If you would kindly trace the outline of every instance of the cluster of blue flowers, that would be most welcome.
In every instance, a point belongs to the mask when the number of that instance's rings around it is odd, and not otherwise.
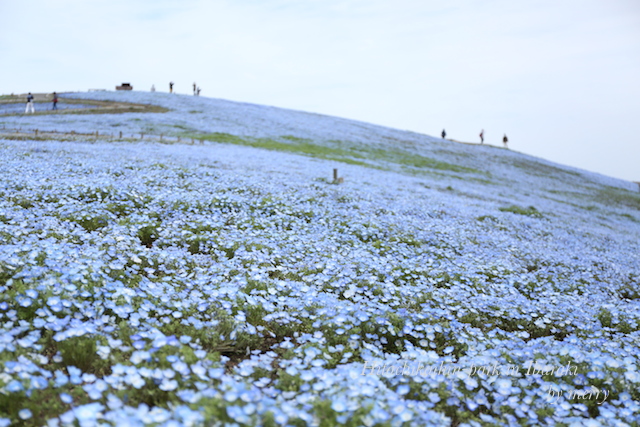
[[[345,183],[333,186],[327,179],[335,162],[224,144],[191,146],[144,143],[71,143],[0,140],[0,410],[0,424],[63,425],[308,425],[352,423],[358,425],[534,425],[562,423],[575,426],[590,418],[597,425],[629,425],[639,422],[640,404],[640,215],[633,205],[640,199],[615,180],[555,166],[514,153],[495,150],[481,180],[464,173],[401,173],[356,165],[339,164]],[[357,144],[376,134],[379,147],[403,133],[338,120],[242,104],[158,94],[158,102],[178,111],[123,122],[136,131],[173,126],[177,122],[206,131],[221,125],[234,135],[263,129],[252,121],[263,118],[267,134],[330,139],[337,133]],[[122,116],[37,117],[58,130],[122,123]],[[447,160],[467,154],[467,167],[473,164],[468,147],[429,146],[424,149]],[[594,388],[608,392],[597,399],[577,399],[570,391]],[[141,103],[151,94],[87,94],[93,97],[120,96]],[[607,195],[625,199],[616,205],[598,199]],[[519,175],[504,179],[499,172],[509,167]],[[224,117],[244,111],[246,121]],[[406,146],[418,136],[407,134]],[[337,127],[322,131],[333,120]]]

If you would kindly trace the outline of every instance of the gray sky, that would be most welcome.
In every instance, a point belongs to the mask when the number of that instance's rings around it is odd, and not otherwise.
[[[121,82],[130,82],[136,90],[149,90],[152,84],[164,92],[172,79],[177,93],[190,93],[194,80],[202,89],[202,95],[334,115],[438,136],[444,127],[452,139],[476,142],[481,129],[485,129],[485,142],[500,145],[503,134],[509,135],[510,148],[565,164],[640,182],[640,7],[639,0],[444,0],[91,0],[0,0],[0,93],[46,92],[100,88],[112,89]]]

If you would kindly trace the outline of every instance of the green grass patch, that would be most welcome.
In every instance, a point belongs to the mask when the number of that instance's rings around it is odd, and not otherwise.
[[[185,136],[189,137],[223,143],[233,144],[265,149],[302,155],[329,160],[368,167],[377,167],[364,161],[364,157],[350,150],[324,145],[314,144],[305,139],[288,136],[284,138],[292,142],[284,142],[269,138],[260,138],[242,137],[225,133],[211,133],[213,134],[195,135],[189,134]]]
[[[571,179],[571,181],[575,183],[575,179],[583,176],[578,172],[569,170],[558,167],[545,164],[537,161],[526,159],[509,159],[508,162],[514,166],[533,176],[549,178],[549,177],[553,177],[561,179],[566,178]]]
[[[407,152],[397,149],[387,149],[371,147],[364,145],[357,145],[347,142],[334,140],[323,143],[315,143],[311,140],[288,135],[282,136],[280,139],[245,137],[224,133],[212,133],[203,135],[193,134],[185,134],[184,137],[202,139],[214,142],[242,145],[296,154],[378,169],[388,169],[378,163],[383,162],[400,165],[410,169],[409,171],[428,169],[464,173],[471,173],[484,174],[484,172],[471,168],[440,161],[411,152]]]
[[[638,222],[640,222],[640,221],[633,216],[629,214],[625,213],[623,214],[621,214],[622,217],[630,220],[637,223]]]
[[[596,197],[600,202],[608,206],[623,206],[640,211],[640,192],[632,192],[628,190],[607,186],[597,192]]]
[[[521,215],[536,217],[543,217],[542,213],[541,213],[533,206],[526,207],[522,207],[514,205],[511,206],[499,208],[500,211],[505,212],[509,212]]]
[[[417,169],[432,169],[444,171],[449,171],[461,173],[476,173],[481,174],[482,172],[476,169],[462,166],[446,162],[440,161],[414,153],[402,151],[395,149],[391,150],[377,149],[367,150],[377,159],[390,162]]]
[[[282,137],[282,138],[289,141],[300,143],[305,143],[303,142],[309,143],[313,142],[311,140],[306,138],[302,138],[290,135],[286,135]]]

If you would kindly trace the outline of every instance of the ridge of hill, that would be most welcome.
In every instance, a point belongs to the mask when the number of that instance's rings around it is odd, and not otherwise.
[[[139,92],[89,92],[64,95],[79,100],[126,102],[136,105],[153,105],[172,110],[171,114],[130,113],[125,121],[122,116],[107,114],[97,120],[91,115],[75,116],[62,120],[55,116],[32,118],[24,115],[0,120],[0,124],[26,126],[34,128],[92,133],[100,128],[105,132],[122,132],[130,134],[150,134],[210,140],[214,142],[231,143],[278,150],[405,173],[429,176],[434,179],[451,177],[466,181],[466,186],[477,181],[480,192],[485,184],[510,186],[516,192],[563,192],[570,200],[578,197],[582,201],[599,199],[612,209],[616,204],[604,193],[615,193],[614,199],[626,199],[620,193],[628,189],[631,199],[638,189],[637,184],[558,164],[543,159],[488,145],[466,145],[419,134],[346,119],[273,107],[201,97],[161,93]]]

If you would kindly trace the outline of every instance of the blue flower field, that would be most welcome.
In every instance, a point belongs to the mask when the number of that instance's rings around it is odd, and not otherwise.
[[[413,133],[327,116],[209,98],[141,92],[92,92],[62,95],[69,98],[157,105],[171,110],[165,113],[4,115],[0,117],[0,267],[0,426],[44,426],[308,426],[640,426],[640,193],[636,184],[557,164],[498,147],[461,144]],[[124,133],[122,138],[61,137],[99,131],[101,135]],[[15,136],[10,129],[40,129],[40,137]],[[60,139],[41,136],[46,130],[60,132]],[[333,180],[334,168],[345,182]]]

